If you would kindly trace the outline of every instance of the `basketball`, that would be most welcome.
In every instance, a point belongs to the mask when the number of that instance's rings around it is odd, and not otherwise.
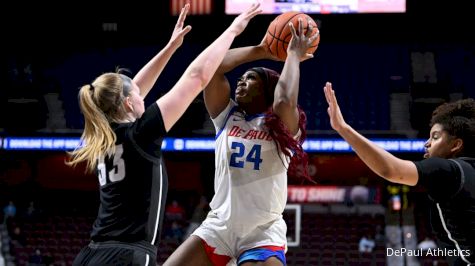
[[[299,35],[298,29],[299,29],[298,19],[301,18],[304,30],[305,30],[305,35],[309,29],[308,25],[309,21],[313,26],[312,33],[313,35],[317,31],[317,24],[311,17],[304,13],[291,11],[289,12],[283,13],[275,18],[270,24],[267,30],[265,38],[265,42],[269,49],[272,55],[277,57],[282,60],[285,60],[287,56],[287,48],[292,36],[292,34],[288,23],[292,22],[294,27]],[[312,54],[317,50],[320,39],[320,35],[313,43],[311,47],[306,52]]]

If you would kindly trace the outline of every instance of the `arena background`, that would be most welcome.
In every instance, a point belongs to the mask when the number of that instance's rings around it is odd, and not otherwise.
[[[408,0],[406,14],[311,14],[320,25],[321,42],[314,59],[302,63],[300,104],[307,113],[310,142],[306,147],[310,155],[310,172],[317,181],[316,185],[290,177],[289,182],[289,207],[285,214],[289,227],[288,265],[437,265],[446,265],[443,256],[423,257],[390,255],[386,249],[413,248],[426,237],[433,237],[429,225],[424,191],[417,187],[407,187],[389,183],[374,174],[362,163],[330,128],[322,88],[327,80],[333,83],[347,121],[366,136],[381,141],[381,145],[403,158],[416,160],[422,157],[421,144],[428,135],[428,120],[433,108],[443,102],[475,96],[475,54],[473,23],[468,4],[460,1],[436,2],[425,0]],[[117,66],[129,68],[133,75],[167,42],[176,19],[170,1],[138,1],[122,3],[111,1],[15,2],[4,8],[0,26],[3,34],[0,100],[0,204],[2,208],[12,202],[16,207],[16,216],[0,227],[1,245],[0,251],[6,265],[27,265],[32,254],[38,249],[49,265],[70,265],[76,254],[88,241],[88,235],[97,210],[97,177],[84,174],[84,168],[71,169],[65,166],[66,152],[80,135],[83,124],[77,101],[78,88],[103,72],[114,71]],[[170,150],[165,153],[170,182],[169,204],[159,252],[159,263],[163,262],[185,237],[186,231],[200,221],[200,206],[211,200],[213,193],[214,155],[209,145],[213,137],[213,130],[200,95],[170,133]],[[185,22],[193,26],[183,45],[172,58],[146,101],[147,106],[172,86],[192,59],[230,24],[234,16],[225,15],[223,1],[212,1],[212,9],[206,15],[190,15]],[[234,41],[233,47],[259,43],[268,25],[276,15],[260,15],[253,20],[247,30]],[[376,245],[370,253],[360,253],[358,244],[364,235],[373,239]],[[281,70],[283,64],[263,61],[259,64]],[[228,77],[232,80],[249,65],[244,65]]]

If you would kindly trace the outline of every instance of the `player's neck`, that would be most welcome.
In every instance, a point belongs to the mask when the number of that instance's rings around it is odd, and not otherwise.
[[[239,106],[242,112],[246,115],[253,115],[263,113],[267,110],[265,108],[259,105],[254,104],[250,103],[251,104],[240,104],[240,106]]]
[[[128,113],[125,118],[121,120],[121,123],[131,123],[135,121],[136,119],[132,114]]]

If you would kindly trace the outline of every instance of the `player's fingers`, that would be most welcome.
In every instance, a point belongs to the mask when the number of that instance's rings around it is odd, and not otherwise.
[[[182,8],[177,24],[181,24],[182,25],[185,20],[190,7],[190,4],[188,3]]]
[[[298,26],[300,37],[301,37],[305,36],[303,30],[303,23],[302,18],[299,18],[298,21]]]
[[[310,42],[312,43],[318,38],[320,34],[319,30],[317,30],[317,32],[309,38]]]
[[[306,35],[306,37],[310,37],[313,31],[313,23],[312,25],[311,20],[309,17],[307,20],[307,26],[308,24]]]
[[[297,34],[295,29],[293,23],[289,22],[290,31],[291,31],[293,37],[297,37]]]

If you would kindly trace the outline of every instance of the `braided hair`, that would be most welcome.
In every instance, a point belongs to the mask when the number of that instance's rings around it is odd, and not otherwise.
[[[280,76],[280,74],[273,70],[262,67],[255,67],[248,70],[256,72],[260,77],[264,84],[264,93],[266,102],[266,106],[269,106],[265,114],[265,124],[268,129],[271,136],[283,154],[291,158],[289,166],[288,172],[293,173],[298,173],[301,177],[310,181],[314,182],[308,173],[308,156],[303,150],[302,145],[306,138],[306,123],[307,119],[304,111],[298,106],[299,120],[298,125],[300,132],[300,136],[296,140],[287,127],[277,115],[273,111],[272,105],[274,101],[274,92]]]

